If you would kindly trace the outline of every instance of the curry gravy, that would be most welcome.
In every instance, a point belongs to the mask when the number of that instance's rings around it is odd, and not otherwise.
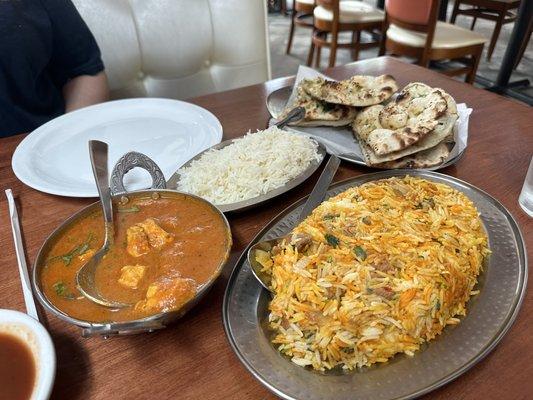
[[[36,370],[34,358],[30,348],[20,339],[15,335],[3,332],[0,332],[0,400],[26,400],[30,399],[35,384]]]
[[[163,197],[158,199],[144,198],[133,199],[125,205],[114,204],[115,235],[113,244],[97,269],[96,278],[97,287],[106,298],[123,302],[134,303],[144,299],[151,284],[164,276],[177,276],[187,280],[187,284],[193,285],[193,295],[199,287],[208,282],[218,269],[226,255],[229,239],[224,221],[217,212],[204,202],[188,196],[167,198]],[[111,310],[87,300],[76,288],[75,280],[77,271],[103,243],[104,230],[101,210],[98,210],[67,229],[52,246],[50,252],[45,256],[46,264],[41,271],[42,288],[46,296],[56,307],[70,316],[87,321],[100,322],[123,321],[137,319],[156,313],[131,307],[118,310]],[[153,220],[170,237],[170,241],[157,248],[152,248],[145,254],[133,256],[130,251],[131,241],[127,234],[129,228],[149,219]],[[125,287],[119,283],[124,266],[144,266],[144,273],[136,288]],[[183,299],[176,299],[175,304],[184,304],[191,294],[190,289]]]

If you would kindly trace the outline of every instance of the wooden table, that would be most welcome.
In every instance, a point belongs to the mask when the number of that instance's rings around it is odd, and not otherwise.
[[[223,292],[235,258],[258,231],[275,215],[291,203],[309,192],[316,178],[316,173],[308,182],[262,207],[229,217],[234,237],[232,261],[212,290],[200,304],[175,325],[156,333],[104,340],[99,338],[82,339],[78,329],[50,315],[45,323],[51,332],[57,351],[57,376],[53,394],[53,399],[269,399],[274,397],[248,373],[231,350],[224,333],[221,315]],[[414,80],[443,88],[452,94],[458,102],[465,102],[474,109],[470,122],[469,146],[463,159],[456,165],[441,171],[472,183],[500,200],[515,216],[526,239],[529,249],[533,248],[532,221],[520,209],[517,201],[533,149],[533,115],[531,108],[494,94],[451,79],[432,71],[384,57],[335,68],[328,71],[334,78],[345,78],[355,74],[393,74],[402,86]],[[11,156],[24,135],[0,139],[0,225],[0,308],[23,310],[23,301],[3,190],[10,186],[18,196],[29,261],[33,261],[40,245],[50,232],[67,217],[91,201],[53,196],[35,191],[18,181],[11,170]],[[529,291],[515,324],[496,349],[484,360],[457,380],[426,397],[433,399],[527,399],[533,391],[533,337],[531,330],[533,307],[533,293]],[[246,130],[265,128],[268,116],[264,101],[268,93],[291,82],[287,77],[254,86],[197,98],[191,101],[212,111],[222,121],[225,139],[242,135]],[[342,162],[336,181],[365,173],[372,170]]]

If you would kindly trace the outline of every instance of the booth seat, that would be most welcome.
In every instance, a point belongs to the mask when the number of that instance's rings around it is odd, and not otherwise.
[[[271,78],[268,41],[266,1],[261,0],[72,0],[93,33],[100,47],[110,86],[112,98],[145,97],[160,97],[182,99],[235,88],[266,81]]]

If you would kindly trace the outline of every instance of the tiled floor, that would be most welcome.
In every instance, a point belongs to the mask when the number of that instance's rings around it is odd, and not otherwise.
[[[286,56],[285,51],[290,23],[290,17],[277,14],[269,14],[270,43],[273,77],[293,75],[300,64],[305,64],[310,44],[310,29],[296,27],[291,54]],[[498,73],[507,44],[513,28],[513,24],[506,24],[502,29],[490,63],[486,59],[486,45],[483,57],[478,70],[478,75],[494,81]],[[513,74],[511,80],[512,81],[528,78],[533,85],[533,39],[529,44],[520,64]],[[494,26],[493,22],[479,19],[474,30],[489,38]],[[345,64],[352,61],[349,50],[341,50],[337,51],[337,65]],[[469,29],[471,19],[464,16],[458,16],[456,25]],[[377,48],[360,52],[360,59],[377,57]],[[326,48],[322,53],[322,68],[327,65],[329,54]],[[533,86],[520,90],[533,97]],[[375,4],[375,0],[363,0],[370,4]],[[450,16],[453,2],[451,2],[448,14]]]

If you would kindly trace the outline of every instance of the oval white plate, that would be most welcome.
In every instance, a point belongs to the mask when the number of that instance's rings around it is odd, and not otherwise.
[[[88,140],[97,139],[109,143],[109,169],[127,151],[138,151],[153,159],[159,166],[168,179],[181,165],[200,152],[222,140],[222,126],[216,117],[208,111],[198,106],[186,102],[168,99],[143,98],[113,101],[92,106],[63,115],[45,124],[34,131],[21,142],[13,155],[12,168],[18,178],[30,187],[51,194],[74,197],[98,197],[91,169],[88,151]],[[150,187],[151,179],[144,171],[133,170],[125,177],[125,183],[130,191]]]

